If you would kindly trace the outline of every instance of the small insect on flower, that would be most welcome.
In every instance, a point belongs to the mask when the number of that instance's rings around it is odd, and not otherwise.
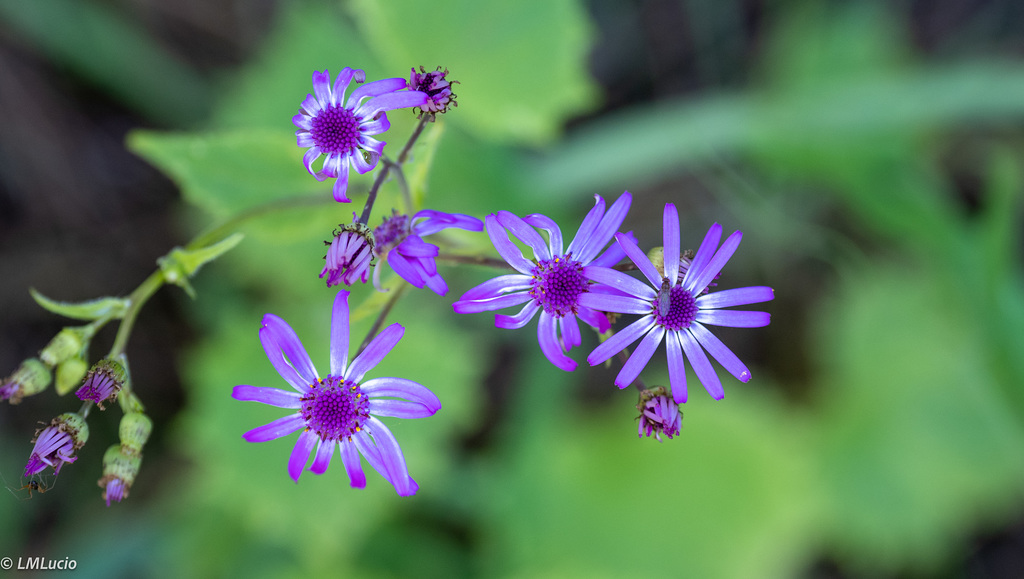
[[[19,488],[13,488],[7,485],[6,478],[0,476],[3,480],[5,488],[16,498],[22,501],[31,499],[34,492],[41,494],[46,492],[55,486],[56,477],[49,483],[34,476],[25,484]],[[25,496],[23,491],[27,491],[27,496]]]

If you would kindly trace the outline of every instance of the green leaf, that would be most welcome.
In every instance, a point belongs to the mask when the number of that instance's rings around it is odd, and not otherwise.
[[[81,302],[61,302],[48,298],[33,288],[29,288],[30,293],[36,303],[48,311],[73,319],[90,321],[105,318],[118,319],[122,318],[129,305],[129,300],[122,298],[107,297]]]
[[[331,182],[321,183],[307,172],[302,162],[303,150],[296,146],[293,134],[283,131],[253,129],[208,133],[163,133],[148,131],[134,131],[128,137],[129,148],[162,170],[178,183],[186,200],[218,216],[230,215],[268,201],[319,191],[330,198]],[[366,180],[353,176],[349,188],[357,191]]]
[[[195,298],[196,294],[188,281],[204,264],[219,257],[236,246],[245,236],[241,233],[235,233],[214,244],[191,250],[178,247],[174,248],[165,256],[158,258],[157,262],[164,274],[166,282],[181,286],[191,298]]]
[[[575,0],[523,0],[515,2],[483,2],[463,0],[447,3],[444,9],[432,9],[415,0],[358,0],[352,3],[352,14],[368,42],[395,76],[407,76],[413,67],[447,67],[451,72],[448,79],[460,81],[453,90],[458,96],[458,107],[444,115],[487,138],[535,143],[550,140],[559,134],[564,118],[584,111],[594,103],[595,87],[585,72],[593,33],[583,5]]]

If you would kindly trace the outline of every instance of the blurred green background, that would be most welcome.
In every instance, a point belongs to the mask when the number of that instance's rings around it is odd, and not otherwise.
[[[48,391],[17,406],[0,405],[0,473],[11,492],[0,492],[0,556],[73,557],[79,576],[130,577],[226,576],[493,577],[1024,577],[1024,288],[1021,276],[1021,203],[1024,181],[1024,11],[1017,1],[796,2],[757,0],[607,0],[274,2],[0,0],[0,344],[0,372],[43,347],[63,322],[33,305],[27,289],[68,301],[127,294],[154,268],[154,260],[215,221],[273,199],[318,193],[326,202],[252,221],[243,245],[196,276],[197,301],[174,288],[161,291],[142,314],[128,349],[137,388],[157,426],[130,498],[108,509],[99,498],[100,455],[116,438],[116,411],[91,415],[91,441],[41,496],[17,490],[36,424],[78,406]],[[258,344],[259,319],[270,310],[293,324],[319,368],[326,368],[331,291],[317,278],[330,229],[359,209],[369,180],[353,178],[354,204],[342,207],[303,168],[290,121],[318,69],[365,68],[368,79],[402,76],[416,65],[449,67],[460,105],[428,129],[408,171],[428,207],[483,216],[501,209],[550,214],[569,236],[598,194],[610,201],[629,188],[635,199],[626,224],[647,248],[661,244],[661,207],[671,201],[681,209],[683,247],[696,248],[711,222],[745,233],[745,241],[724,271],[719,288],[770,284],[776,291],[769,328],[716,332],[753,370],[747,385],[725,377],[726,400],[715,402],[692,383],[680,437],[664,443],[635,439],[635,395],[611,385],[616,369],[557,370],[541,356],[533,329],[496,330],[489,315],[455,316],[449,304],[493,272],[477,267],[446,268],[449,296],[410,291],[390,317],[406,326],[406,338],[373,374],[406,376],[435,390],[444,406],[431,420],[390,421],[421,490],[406,500],[369,469],[366,490],[350,489],[341,465],[293,485],[285,467],[295,436],[254,446],[240,435],[281,415],[277,409],[230,399],[234,384],[284,387]],[[400,147],[416,119],[400,112],[385,139]],[[451,235],[461,252],[489,251],[483,235]],[[643,375],[649,384],[667,383],[663,351]],[[371,224],[399,201],[389,182]],[[101,356],[114,335],[103,333],[91,352]],[[590,334],[573,357],[581,361],[597,340]],[[380,298],[360,286],[352,303]],[[359,320],[352,334],[365,333],[373,316]]]

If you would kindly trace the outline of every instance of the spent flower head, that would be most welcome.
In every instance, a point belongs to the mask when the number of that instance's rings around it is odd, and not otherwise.
[[[642,391],[637,408],[640,413],[638,420],[638,435],[641,439],[645,435],[649,437],[653,434],[658,441],[662,442],[661,434],[665,434],[670,439],[679,434],[681,430],[682,414],[678,404],[669,398],[666,394],[665,388],[660,386],[650,390]]]
[[[631,204],[631,196],[627,191],[605,212],[605,201],[599,196],[568,247],[564,247],[561,230],[553,220],[543,215],[534,214],[521,218],[507,211],[486,217],[486,230],[499,255],[520,273],[499,276],[467,291],[453,306],[456,313],[474,313],[497,310],[526,303],[516,315],[495,315],[496,327],[515,329],[523,327],[539,313],[538,339],[542,352],[556,366],[567,371],[575,370],[576,362],[566,355],[570,349],[582,343],[578,319],[604,333],[611,326],[601,309],[595,307],[594,296],[610,290],[592,283],[586,272],[588,267],[616,265],[625,255],[618,245],[613,245],[599,257],[622,223]],[[510,233],[533,250],[534,259],[527,259],[509,237]],[[536,229],[546,231],[548,239],[546,243]]]
[[[350,166],[363,175],[373,169],[383,153],[385,142],[371,137],[389,130],[390,125],[385,112],[394,109],[423,106],[427,101],[427,95],[421,91],[406,90],[406,80],[401,78],[384,79],[363,84],[357,88],[345,100],[345,94],[352,81],[360,83],[365,80],[365,72],[346,67],[340,72],[332,86],[328,70],[313,73],[314,94],[308,95],[292,120],[299,130],[295,132],[298,146],[307,148],[303,161],[308,171],[319,181],[329,178],[337,178],[332,193],[338,202],[350,202],[346,194]],[[326,155],[320,170],[314,170],[313,164],[322,155]]]
[[[71,463],[78,459],[73,454],[84,446],[88,438],[89,432],[88,426],[81,414],[65,413],[52,420],[49,425],[37,431],[33,441],[34,446],[24,472],[24,476],[29,477],[40,473],[47,467],[53,467],[54,474],[58,474],[61,467],[64,463]]]
[[[375,252],[380,259],[390,265],[399,276],[417,288],[428,287],[439,295],[445,295],[449,287],[438,272],[435,259],[439,252],[439,248],[424,241],[424,237],[448,228],[458,228],[471,231],[481,231],[484,225],[479,219],[463,214],[452,214],[431,210],[421,210],[410,218],[406,215],[395,213],[386,219],[374,230]],[[374,273],[374,284],[380,290],[381,265],[378,265]]]
[[[348,291],[339,291],[332,308],[330,351],[330,374],[321,378],[298,337],[286,322],[273,314],[265,314],[259,336],[268,358],[282,377],[295,391],[241,385],[234,387],[232,395],[236,400],[250,400],[295,411],[291,414],[245,433],[242,438],[250,442],[266,442],[301,431],[288,462],[288,475],[297,482],[315,448],[315,457],[308,469],[315,474],[324,474],[337,448],[353,487],[364,488],[366,483],[360,459],[360,455],[403,496],[414,495],[419,486],[408,474],[405,458],[394,436],[378,417],[417,418],[431,416],[441,408],[440,401],[429,389],[411,380],[400,378],[375,378],[364,381],[365,374],[379,363],[393,348],[404,334],[404,327],[394,323],[376,336],[362,352],[349,362],[349,324]]]
[[[409,89],[426,93],[428,97],[427,102],[420,106],[420,118],[424,114],[429,114],[432,121],[434,114],[441,114],[446,112],[449,106],[457,107],[456,96],[451,89],[451,84],[458,84],[458,81],[450,81],[446,78],[449,72],[447,68],[442,71],[441,67],[429,72],[421,65],[418,72],[412,67],[408,85]]]
[[[721,399],[725,395],[722,385],[704,350],[710,353],[730,373],[743,382],[750,381],[750,372],[734,353],[706,328],[704,324],[731,327],[761,327],[770,324],[770,314],[758,311],[723,310],[719,308],[771,301],[775,295],[770,287],[747,287],[707,293],[707,289],[737,249],[743,233],[736,231],[718,248],[723,228],[717,223],[710,228],[692,261],[688,264],[681,259],[678,214],[674,204],[666,204],[663,216],[664,265],[660,271],[634,242],[621,235],[616,236],[618,243],[647,279],[650,285],[615,270],[595,267],[587,272],[591,279],[617,289],[625,295],[596,295],[594,307],[607,311],[643,315],[640,319],[622,329],[595,349],[587,358],[591,365],[600,364],[643,337],[615,379],[615,384],[621,388],[629,386],[639,375],[663,340],[666,344],[670,382],[674,401],[681,404],[687,400],[687,393],[684,358],[689,359],[699,380],[714,399]]]
[[[335,230],[333,240],[324,244],[330,245],[325,258],[325,265],[319,277],[327,276],[327,287],[331,287],[340,283],[350,286],[358,280],[364,283],[368,280],[369,268],[372,264],[374,245],[374,235],[367,225],[360,222],[353,213],[353,223],[349,225],[339,225],[340,230]]]

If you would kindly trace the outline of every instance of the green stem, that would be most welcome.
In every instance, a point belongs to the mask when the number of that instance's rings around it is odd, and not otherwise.
[[[163,271],[157,270],[142,282],[128,297],[130,303],[121,323],[108,357],[112,358],[123,354],[137,316],[142,307],[151,296],[166,282]]]
[[[372,186],[368,194],[367,200],[358,221],[364,224],[368,224],[370,215],[378,193],[381,186],[386,178],[392,167],[400,170],[402,166],[407,160],[416,141],[422,133],[429,117],[428,115],[424,115],[419,121],[416,127],[394,163],[385,161]]]
[[[384,322],[387,316],[404,292],[408,284],[402,283],[394,292],[379,314],[364,340],[357,351],[356,356],[362,353],[372,340],[377,334]]]

